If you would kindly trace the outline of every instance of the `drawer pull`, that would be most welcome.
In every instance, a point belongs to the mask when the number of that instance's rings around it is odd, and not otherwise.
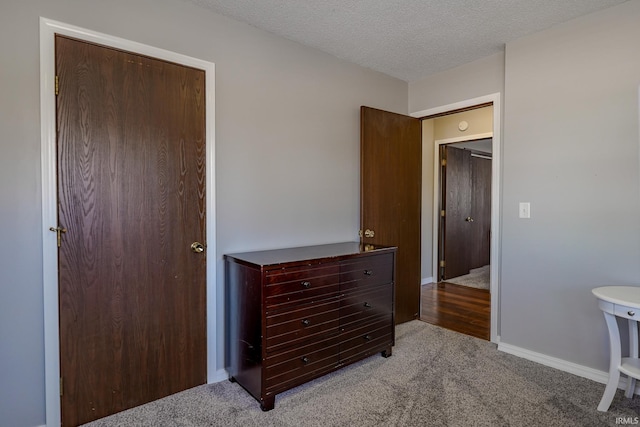
[[[309,326],[311,323],[309,319],[304,319],[303,321],[302,319],[302,324],[305,326]]]
[[[300,285],[306,289],[310,288],[311,286],[311,282],[307,281],[302,281]]]
[[[633,311],[629,311],[626,313],[630,316],[634,316],[635,314],[635,312]]]
[[[364,270],[364,275],[370,276],[374,273],[373,272],[372,270]]]
[[[370,303],[366,302],[364,304],[365,309],[366,308],[370,308],[372,307]]]
[[[302,363],[306,365],[307,364],[309,363],[309,360],[306,356],[301,358]]]
[[[369,335],[366,335],[363,337],[366,341],[369,341],[373,338]]]

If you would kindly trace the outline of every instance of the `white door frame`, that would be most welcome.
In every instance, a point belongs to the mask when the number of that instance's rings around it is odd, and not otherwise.
[[[501,224],[500,219],[500,182],[502,165],[501,154],[501,93],[495,93],[463,101],[438,107],[411,113],[410,117],[423,118],[491,102],[493,107],[492,164],[491,205],[491,234],[490,273],[491,314],[490,327],[490,340],[495,343],[499,343],[499,333],[498,329],[500,313],[499,309],[500,275],[500,256],[501,252],[500,243]],[[438,148],[441,143],[458,142],[454,139],[434,141],[435,154],[434,159],[434,179],[433,246],[433,266],[432,276],[437,279],[437,269],[438,213],[438,205],[437,201],[439,187],[438,164]],[[465,136],[464,140],[470,138]]]
[[[145,55],[199,69],[205,70],[206,110],[206,238],[208,251],[206,271],[207,365],[207,379],[209,383],[227,378],[225,370],[217,370],[217,341],[216,326],[218,315],[216,308],[216,264],[217,260],[215,226],[215,65],[210,62],[85,29],[40,17],[40,83],[41,131],[42,213],[43,265],[44,319],[45,369],[45,402],[47,426],[59,426],[61,421],[60,396],[58,285],[58,253],[55,233],[50,232],[48,227],[57,226],[56,119],[56,103],[54,90],[55,62],[55,33]]]

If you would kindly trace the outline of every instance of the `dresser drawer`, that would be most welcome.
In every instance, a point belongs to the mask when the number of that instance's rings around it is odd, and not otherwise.
[[[372,354],[392,345],[393,337],[393,326],[391,322],[391,316],[385,316],[372,323],[363,323],[359,326],[347,330],[341,334],[340,356],[341,362],[346,364],[355,359],[359,359]]]
[[[306,265],[269,270],[266,274],[266,284],[268,289],[272,285],[277,285],[283,283],[309,281],[315,279],[320,279],[325,277],[337,275],[340,271],[340,267],[338,263],[330,263],[326,264],[321,264],[312,266]],[[339,277],[335,277],[336,282]]]
[[[393,281],[393,254],[383,254],[379,255],[363,257],[350,261],[343,262],[340,267],[340,274],[341,290],[346,291],[359,288],[382,285]]]
[[[301,340],[309,338],[315,341],[339,333],[340,300],[334,299],[327,302],[318,303],[294,308],[274,314],[267,313],[266,322],[266,348],[267,352],[279,351],[290,346],[299,344]]]
[[[351,324],[360,322],[369,319],[374,319],[381,316],[387,318],[392,315],[393,305],[392,297],[393,293],[393,283],[367,289],[364,291],[347,293],[341,298],[340,315],[340,323],[341,327],[345,327]]]
[[[329,362],[322,364],[318,364],[312,368],[307,365],[307,368],[296,371],[272,380],[268,378],[265,381],[265,395],[270,396],[300,385],[331,372],[342,366],[335,358]]]
[[[339,268],[338,263],[316,267],[303,266],[270,271],[266,275],[265,298],[267,307],[271,307],[279,305],[298,304],[306,303],[320,299],[332,297],[336,295],[339,291]]]
[[[294,348],[288,351],[284,351],[266,359],[265,364],[265,369],[266,387],[267,391],[272,391],[289,388],[295,384],[304,382],[308,377],[316,375],[320,372],[329,371],[335,368],[339,363],[339,337],[336,336],[325,340]]]

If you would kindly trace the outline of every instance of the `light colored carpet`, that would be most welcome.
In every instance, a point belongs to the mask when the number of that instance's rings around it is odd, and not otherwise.
[[[377,355],[279,395],[274,410],[262,413],[257,402],[238,385],[227,381],[198,387],[140,407],[88,424],[93,427],[124,426],[285,426],[289,427],[363,426],[545,426],[616,426],[618,417],[638,417],[640,412],[640,398],[627,399],[619,389],[608,413],[600,413],[596,409],[604,389],[604,385],[497,351],[494,344],[416,320],[397,326],[397,342],[389,359]]]
[[[490,286],[490,264],[482,267],[474,269],[471,269],[469,274],[450,279],[445,280],[445,282],[465,286],[481,289],[489,290]]]

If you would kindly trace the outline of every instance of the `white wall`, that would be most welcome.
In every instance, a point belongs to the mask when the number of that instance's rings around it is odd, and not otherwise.
[[[409,84],[409,109],[410,113],[438,107],[495,93],[503,93],[504,85],[504,53],[498,53],[449,70],[438,73],[418,81]]]
[[[640,218],[638,91],[640,80],[640,58],[638,47],[640,36],[640,1],[631,1],[508,44],[506,50],[503,177],[501,306],[502,310],[501,330],[502,342],[600,370],[608,369],[608,343],[604,320],[591,293],[592,288],[605,285],[628,285],[640,283]],[[520,201],[531,202],[531,220],[517,219],[518,205]]]
[[[356,239],[359,226],[359,106],[365,105],[407,114],[407,83],[361,68],[207,11],[183,0],[31,0],[3,0],[0,6],[0,169],[0,272],[0,425],[31,426],[44,424],[44,372],[39,89],[39,20],[40,16],[210,61],[216,63],[216,132],[217,254],[208,254],[218,259],[218,289],[223,289],[222,254],[230,252],[295,245],[315,244]],[[224,340],[222,295],[218,293],[218,340]],[[222,347],[218,347],[218,361],[223,361]]]

